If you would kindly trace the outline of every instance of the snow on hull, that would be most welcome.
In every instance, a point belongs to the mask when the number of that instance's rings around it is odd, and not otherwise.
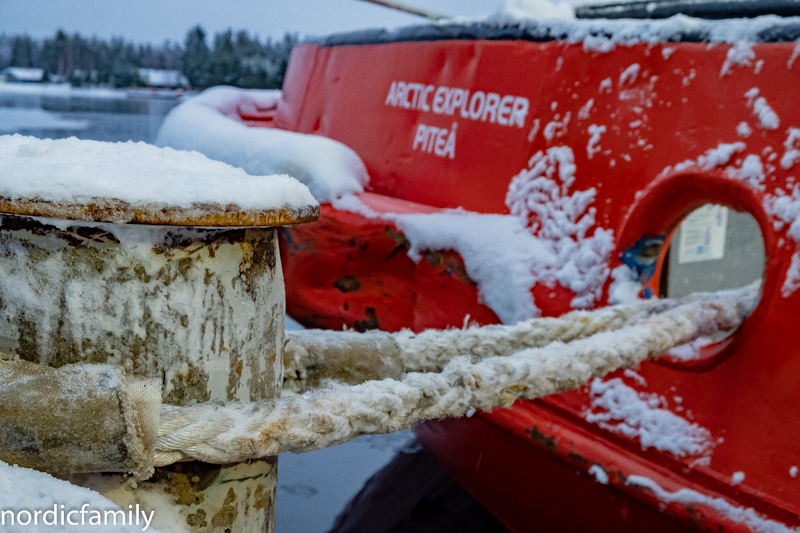
[[[632,439],[638,438],[642,449],[654,448],[660,451],[667,451],[678,457],[707,454],[713,447],[713,441],[708,430],[677,415],[662,406],[666,401],[656,395],[641,393],[628,386],[618,377],[605,381],[595,378],[590,385],[590,391],[592,407],[583,414],[586,420],[612,432],[621,434]]]
[[[721,498],[714,498],[686,488],[673,492],[668,492],[652,480],[646,477],[637,475],[629,475],[625,484],[630,486],[649,489],[661,504],[677,503],[687,505],[701,505],[710,507],[729,520],[734,523],[743,525],[752,531],[760,533],[796,533],[798,529],[789,527],[773,520],[769,519],[758,513],[754,509],[736,506]]]
[[[314,197],[321,202],[327,202],[340,195],[362,192],[369,179],[365,166],[357,154],[345,145],[324,137],[268,128],[249,128],[239,117],[238,110],[269,109],[275,106],[280,98],[280,91],[244,90],[231,87],[214,87],[179,105],[167,115],[156,138],[156,144],[182,150],[195,150],[211,158],[241,168],[251,175],[287,174],[307,185]]]
[[[766,195],[764,202],[766,211],[773,216],[775,229],[780,229],[786,224],[790,225],[787,234],[795,243],[796,249],[792,256],[790,265],[787,271],[782,290],[783,297],[787,297],[794,293],[800,286],[800,240],[800,188],[795,186],[788,193],[779,188],[776,195]]]
[[[608,263],[614,244],[613,231],[597,228],[590,236],[589,231],[595,224],[595,209],[589,207],[595,196],[594,189],[568,193],[574,181],[575,168],[572,149],[562,146],[539,152],[531,158],[528,168],[521,171],[511,182],[506,200],[511,215],[485,214],[452,209],[430,214],[378,213],[366,206],[354,195],[346,195],[331,202],[334,208],[358,213],[370,218],[391,221],[402,231],[411,244],[408,254],[415,261],[419,261],[422,252],[429,250],[454,250],[463,258],[468,276],[477,283],[481,301],[493,310],[503,323],[510,324],[542,314],[534,302],[531,291],[538,282],[550,287],[559,284],[576,294],[570,305],[575,309],[592,307],[602,294],[602,289],[610,273]]]

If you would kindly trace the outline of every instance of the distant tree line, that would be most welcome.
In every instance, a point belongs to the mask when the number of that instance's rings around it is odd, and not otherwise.
[[[203,27],[197,26],[188,31],[183,45],[167,41],[159,46],[135,44],[118,37],[107,41],[94,37],[87,39],[79,34],[69,35],[60,30],[51,38],[37,40],[26,35],[16,36],[0,35],[0,70],[10,66],[20,67],[43,68],[49,80],[66,81],[76,86],[95,86],[128,87],[143,86],[144,82],[139,76],[139,68],[180,70],[194,88],[202,89],[215,85],[224,84],[247,88],[281,88],[291,50],[298,41],[298,36],[288,33],[281,39],[260,41],[257,36],[251,36],[245,31],[234,32],[229,30],[215,34],[210,47]]]

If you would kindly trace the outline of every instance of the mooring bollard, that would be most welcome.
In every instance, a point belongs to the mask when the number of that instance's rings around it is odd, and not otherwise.
[[[47,171],[61,172],[61,189],[43,184],[40,191],[20,191],[0,183],[0,351],[53,367],[80,362],[122,364],[132,373],[161,380],[163,403],[181,405],[218,400],[254,401],[278,396],[281,390],[285,295],[275,226],[316,220],[319,208],[304,186],[284,176],[255,178],[202,156],[140,145],[116,145],[78,141],[39,141],[25,138],[9,148],[7,138],[0,142],[0,159],[24,160],[25,169],[11,174],[11,182],[38,165],[42,169],[32,179],[48,179]],[[71,482],[97,490],[127,511],[129,505],[155,511],[153,526],[168,531],[227,531],[247,533],[273,530],[276,465],[274,458],[242,464],[214,465],[188,461],[157,469],[147,482],[123,474],[85,473],[64,476]],[[136,174],[137,159],[144,161],[139,194],[120,189],[114,182]],[[173,203],[175,189],[158,182],[173,179],[182,182],[191,201]],[[197,170],[206,167],[216,180],[218,190],[201,191],[209,184]],[[80,179],[70,183],[68,175],[98,173],[90,188]],[[59,159],[79,157],[82,168],[75,169],[72,160],[59,164]],[[108,174],[117,156],[121,175]],[[253,181],[262,201],[252,199]]]

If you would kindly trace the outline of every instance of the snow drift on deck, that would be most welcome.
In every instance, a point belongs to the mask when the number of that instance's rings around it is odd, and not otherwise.
[[[213,159],[239,167],[251,175],[276,174],[288,174],[306,184],[315,198],[324,203],[344,194],[362,192],[369,179],[365,166],[357,154],[342,143],[324,137],[268,128],[250,128],[242,122],[238,112],[273,109],[280,98],[280,91],[244,90],[231,87],[214,87],[183,103],[168,114],[157,136],[156,144],[183,150],[196,150]]]
[[[14,200],[35,199],[56,202],[85,202],[94,198],[118,199],[134,205],[164,203],[177,207],[189,207],[196,203],[235,204],[242,208],[259,210],[302,209],[316,204],[307,187],[287,175],[252,176],[227,164],[211,160],[202,154],[157,147],[140,142],[114,143],[75,139],[53,140],[14,135],[0,137],[0,196]]]

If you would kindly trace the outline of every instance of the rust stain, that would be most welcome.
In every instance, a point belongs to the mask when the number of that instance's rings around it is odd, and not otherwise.
[[[586,458],[579,454],[573,453],[569,453],[568,458],[573,461],[583,464],[589,464],[589,462]]]
[[[193,527],[199,528],[202,527],[207,527],[206,514],[205,510],[200,509],[195,513],[187,515],[187,524]]]
[[[379,329],[380,327],[379,321],[376,315],[375,308],[367,307],[365,313],[367,318],[365,320],[355,321],[354,326],[356,330],[363,333],[368,330],[372,330]]]
[[[236,502],[236,495],[233,488],[229,488],[227,495],[221,508],[214,516],[211,522],[213,527],[216,528],[231,527],[234,523],[236,519],[238,506]]]
[[[319,218],[320,209],[319,205],[307,205],[297,209],[262,210],[244,209],[235,204],[195,203],[188,207],[177,207],[162,203],[133,204],[117,199],[93,198],[89,203],[57,202],[35,198],[13,199],[0,196],[0,212],[19,215],[82,221],[204,227],[280,226],[314,221]]]
[[[185,405],[193,401],[202,402],[210,401],[210,394],[208,391],[208,382],[209,376],[203,369],[197,366],[190,365],[186,371],[178,373],[171,379],[172,389],[166,396],[165,401],[179,405]]]
[[[429,264],[435,268],[442,268],[445,274],[454,275],[462,281],[467,284],[475,285],[475,283],[468,275],[465,267],[459,255],[453,252],[445,251],[426,251],[424,255]]]
[[[205,500],[205,491],[212,486],[221,474],[222,466],[190,461],[192,462],[183,462],[156,469],[154,475],[148,482],[161,485],[164,490],[173,495],[175,504],[189,506],[202,504]]]
[[[541,445],[552,452],[556,452],[557,448],[557,441],[556,437],[548,437],[539,431],[538,425],[533,427],[527,430],[528,434],[533,441]]]
[[[348,275],[338,278],[334,283],[334,287],[341,291],[341,292],[346,293],[357,291],[361,285],[359,281],[353,276]]]

